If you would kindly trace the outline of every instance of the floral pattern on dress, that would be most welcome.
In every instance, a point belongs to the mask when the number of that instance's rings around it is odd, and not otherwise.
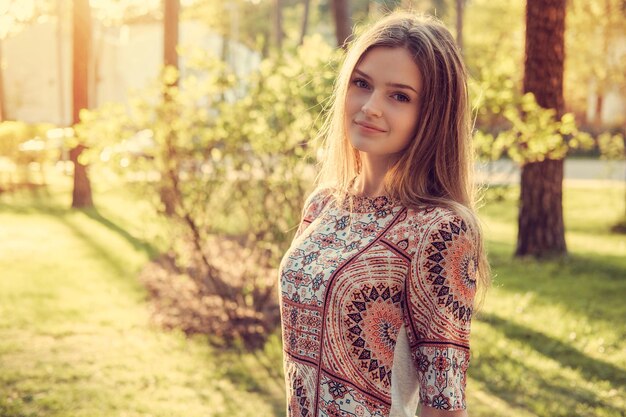
[[[465,408],[464,394],[469,356],[469,329],[472,311],[477,263],[472,235],[466,223],[449,210],[441,208],[406,209],[396,201],[383,197],[372,198],[352,196],[337,201],[329,190],[317,190],[307,200],[296,235],[279,268],[283,346],[287,392],[288,416],[339,416],[388,417],[392,408],[392,371],[397,340],[400,329],[405,328],[419,384],[419,401],[432,407],[448,410]]]
[[[478,260],[475,250],[475,239],[464,220],[448,211],[429,226],[424,234],[425,238],[418,242],[417,249],[412,262],[411,274],[406,282],[407,300],[407,308],[405,320],[409,340],[421,387],[420,392],[420,402],[437,409],[453,410],[466,408],[464,391],[466,384],[466,374],[469,363],[469,338],[474,296],[476,291],[476,275]]]

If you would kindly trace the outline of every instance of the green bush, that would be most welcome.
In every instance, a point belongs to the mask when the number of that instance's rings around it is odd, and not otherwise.
[[[215,58],[194,56],[195,67],[182,78],[174,68],[166,68],[157,86],[132,102],[129,110],[117,104],[81,113],[81,123],[76,129],[77,135],[90,146],[85,156],[132,179],[146,191],[158,210],[169,219],[172,263],[195,283],[196,288],[190,290],[215,308],[223,309],[211,322],[221,321],[223,332],[214,327],[205,330],[220,334],[231,341],[241,337],[246,344],[258,346],[278,323],[277,307],[275,297],[275,270],[295,231],[306,194],[310,187],[315,162],[313,140],[323,120],[325,99],[331,95],[338,52],[314,36],[295,50],[264,60],[257,71],[246,79],[238,79],[228,66]],[[245,268],[218,262],[226,257],[224,246],[239,254]]]

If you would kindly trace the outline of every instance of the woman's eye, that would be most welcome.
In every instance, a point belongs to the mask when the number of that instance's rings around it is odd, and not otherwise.
[[[399,93],[396,93],[391,96],[396,100],[402,102],[410,102],[410,99],[407,95]]]
[[[360,88],[367,88],[369,87],[368,83],[364,80],[360,79],[355,79],[353,82],[354,85]]]

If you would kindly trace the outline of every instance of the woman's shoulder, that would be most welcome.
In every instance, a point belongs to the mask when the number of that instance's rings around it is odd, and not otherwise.
[[[435,223],[448,222],[452,221],[455,222],[460,222],[461,220],[465,220],[466,214],[457,209],[448,206],[438,205],[440,206],[432,205],[422,205],[424,206],[407,207],[407,220],[414,223],[428,226]]]
[[[316,218],[319,214],[327,204],[329,200],[333,198],[334,192],[332,188],[326,187],[316,187],[308,196],[305,201],[303,209],[303,217],[308,218]]]
[[[408,208],[405,221],[409,225],[414,234],[412,241],[419,245],[424,243],[424,241],[436,241],[450,239],[455,236],[468,235],[472,236],[475,232],[476,217],[468,208],[439,205],[437,206],[427,206],[415,208]]]

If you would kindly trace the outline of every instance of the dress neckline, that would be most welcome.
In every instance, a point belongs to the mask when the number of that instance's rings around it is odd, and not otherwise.
[[[390,213],[392,209],[399,204],[397,201],[387,196],[383,195],[372,197],[354,194],[347,192],[342,205],[345,210],[355,213],[375,213],[378,215],[385,215]]]
[[[393,208],[399,204],[399,202],[392,198],[386,195],[372,196],[360,195],[351,190],[357,178],[356,175],[350,182],[348,188],[344,193],[344,195],[342,207],[349,212],[358,213],[376,213],[378,217],[389,214]]]

